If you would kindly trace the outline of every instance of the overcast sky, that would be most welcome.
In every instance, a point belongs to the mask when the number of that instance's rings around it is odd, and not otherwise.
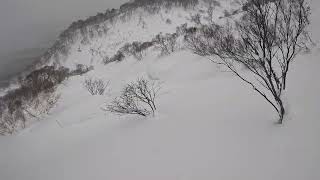
[[[87,17],[91,15],[94,15],[98,12],[103,12],[109,8],[118,8],[123,3],[128,0],[0,0],[0,53],[18,50],[26,48],[35,48],[43,46],[45,47],[65,28],[73,21]]]

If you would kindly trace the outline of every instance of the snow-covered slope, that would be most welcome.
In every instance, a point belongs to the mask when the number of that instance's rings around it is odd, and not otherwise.
[[[105,179],[116,180],[135,179],[139,180],[160,179],[180,179],[259,180],[320,180],[320,127],[319,96],[320,86],[315,79],[320,76],[319,47],[313,49],[311,53],[297,57],[289,76],[287,100],[289,115],[284,125],[275,125],[276,117],[272,109],[255,92],[219,67],[205,59],[183,50],[164,57],[158,57],[156,53],[150,52],[143,60],[139,61],[132,57],[127,57],[123,62],[114,62],[104,66],[99,63],[99,56],[91,56],[87,50],[101,47],[109,56],[120,48],[122,43],[138,40],[150,40],[153,34],[143,33],[143,29],[129,29],[130,25],[122,24],[113,30],[114,35],[106,36],[107,40],[98,38],[89,45],[81,45],[81,52],[78,51],[79,45],[74,45],[69,56],[61,63],[71,67],[76,63],[95,64],[95,69],[84,75],[73,77],[60,86],[57,92],[61,94],[61,99],[55,108],[43,119],[17,136],[7,137],[0,137],[0,179],[9,180],[23,179],[28,180],[70,180]],[[118,116],[100,110],[117,96],[126,83],[136,80],[139,76],[162,82],[162,87],[157,101],[158,109],[155,117]],[[110,87],[105,96],[91,96],[83,86],[84,80],[90,77],[100,78],[110,82]],[[320,6],[314,1],[311,30],[314,42],[319,42],[318,30],[320,26],[317,17],[320,13]],[[175,31],[175,27],[157,23],[147,32]],[[127,23],[137,24],[134,20]],[[127,29],[124,34],[120,29]],[[176,22],[180,22],[178,14]],[[150,17],[149,25],[153,23]]]
[[[132,59],[118,64],[112,64],[86,76],[103,77],[111,82],[111,89],[108,95],[92,97],[82,86],[85,76],[72,79],[61,88],[62,98],[58,105],[45,120],[36,124],[19,135],[11,137],[1,137],[0,142],[1,146],[0,163],[1,179],[9,180],[20,179],[36,180],[45,179],[85,180],[90,179],[160,179],[184,179],[257,180],[281,179],[290,180],[316,180],[320,178],[319,168],[320,164],[320,145],[318,139],[320,135],[318,84],[309,81],[314,77],[319,77],[319,52],[300,58],[292,72],[288,97],[290,104],[290,117],[283,126],[273,125],[276,118],[272,113],[272,109],[266,104],[249,88],[238,82],[237,79],[219,71],[209,62],[187,52],[179,52],[169,57],[158,59],[147,59],[143,62],[138,62]],[[105,112],[100,109],[106,103],[110,102],[118,93],[122,84],[138,77],[149,74],[164,81],[158,101],[159,109],[155,118],[142,118],[134,116],[119,117]]]

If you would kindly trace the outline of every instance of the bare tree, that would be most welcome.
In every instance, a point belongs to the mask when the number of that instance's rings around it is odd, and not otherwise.
[[[131,94],[131,90],[129,86],[127,86],[123,91],[120,97],[115,99],[110,105],[109,104],[105,110],[113,113],[122,114],[136,114],[142,116],[146,116],[150,114],[150,113],[147,109],[140,106],[136,100],[136,98]]]
[[[251,86],[258,93],[275,109],[279,116],[279,123],[282,123],[286,112],[282,98],[283,92],[286,88],[287,75],[291,64],[297,54],[307,48],[307,44],[310,39],[306,29],[309,24],[310,9],[305,0],[249,0],[245,5],[243,18],[234,24],[229,24],[225,27],[215,26],[210,26],[211,29],[204,28],[187,38],[188,46],[197,54],[203,56],[210,56],[215,55],[219,59],[214,59],[210,58],[212,62],[223,65],[244,82]],[[249,73],[242,73],[241,66],[246,68]]]
[[[140,78],[136,82],[128,84],[124,89],[120,97],[115,99],[110,105],[108,105],[106,110],[114,113],[123,114],[137,114],[143,116],[147,116],[150,114],[154,115],[156,110],[156,105],[155,100],[160,87],[158,84],[154,83],[142,78]],[[147,106],[148,108],[144,107]]]
[[[160,87],[154,83],[152,83],[145,79],[141,78],[139,79],[138,79],[136,83],[132,83],[132,84],[128,86],[131,87],[131,92],[135,98],[137,98],[139,101],[144,103],[148,105],[151,110],[153,115],[154,115],[156,109],[155,100],[157,93],[158,92]]]
[[[89,78],[90,79],[86,79],[84,83],[84,86],[88,91],[91,95],[103,95],[105,91],[109,84],[109,83],[110,82],[106,83],[101,79],[97,79]]]

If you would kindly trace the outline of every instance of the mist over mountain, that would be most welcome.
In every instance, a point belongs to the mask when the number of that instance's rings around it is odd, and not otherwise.
[[[47,0],[1,0],[0,3],[0,65],[0,87],[8,83],[9,79],[15,76],[22,71],[44,53],[44,49],[50,48],[55,41],[60,33],[72,22],[77,20],[86,18],[98,12],[104,11],[109,8],[118,8],[126,0],[93,0],[89,1],[85,0],[57,0],[53,1]],[[30,56],[30,49],[32,49],[32,56]],[[27,50],[27,54],[20,54]]]
[[[5,87],[10,83],[10,79],[16,76],[23,71],[34,62],[40,59],[41,55],[46,51],[46,48],[33,48],[31,49],[25,49],[20,51],[16,51],[11,53],[5,54],[1,54],[0,57],[0,88]]]

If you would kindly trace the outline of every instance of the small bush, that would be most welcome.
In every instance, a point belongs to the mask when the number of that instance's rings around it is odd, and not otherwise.
[[[94,69],[93,66],[88,67],[88,66],[81,64],[77,64],[76,67],[76,69],[71,72],[70,75],[71,76],[82,75]]]
[[[96,79],[88,78],[90,79],[86,79],[84,83],[84,86],[88,91],[91,95],[102,95],[104,94],[107,87],[108,87],[109,83],[105,83],[102,79]]]
[[[138,81],[127,85],[124,89],[120,97],[116,98],[109,106],[108,104],[106,111],[119,114],[136,114],[142,116],[147,116],[151,114],[155,114],[156,108],[157,110],[155,101],[157,94],[160,89],[160,86],[145,79],[142,78],[137,80]]]

